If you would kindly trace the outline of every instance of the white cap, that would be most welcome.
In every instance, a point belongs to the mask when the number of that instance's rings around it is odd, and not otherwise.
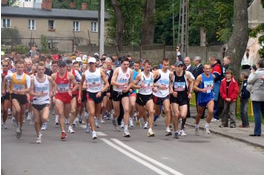
[[[90,57],[88,60],[88,63],[96,63],[96,59],[94,57]]]
[[[109,57],[108,57],[104,60],[107,62],[112,62],[112,59]]]
[[[82,59],[83,61],[87,61],[87,55],[83,55]]]
[[[77,57],[76,60],[76,61],[81,62],[82,61],[81,57]]]
[[[99,54],[97,53],[93,54],[99,56]]]

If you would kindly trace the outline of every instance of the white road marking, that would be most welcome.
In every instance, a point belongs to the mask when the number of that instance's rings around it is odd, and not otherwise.
[[[167,173],[159,169],[147,162],[133,155],[127,151],[117,146],[108,140],[103,138],[100,139],[110,146],[124,154],[129,157],[140,163],[145,166],[152,170],[161,175],[168,175]]]
[[[182,175],[181,173],[161,163],[147,156],[132,148],[128,146],[120,141],[116,139],[112,139],[114,138],[110,139],[112,140],[121,146],[135,154],[142,158],[147,160],[156,165],[170,172],[175,175]]]

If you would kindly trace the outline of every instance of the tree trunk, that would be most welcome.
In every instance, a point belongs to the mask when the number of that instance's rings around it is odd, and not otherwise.
[[[205,27],[200,27],[200,46],[206,46],[206,31]]]
[[[201,26],[200,29],[200,46],[206,46],[206,28],[203,26]],[[204,15],[204,10],[203,9],[199,9],[199,15],[202,16]]]
[[[111,3],[114,8],[115,13],[117,21],[116,36],[116,42],[118,50],[119,51],[120,51],[120,47],[122,44],[123,35],[124,25],[125,21],[124,23],[124,18],[120,7],[119,4],[118,0],[111,0]]]
[[[233,22],[234,26],[232,34],[230,38],[229,37],[227,52],[228,54],[231,58],[231,63],[235,70],[239,70],[234,72],[234,75],[237,80],[239,80],[240,73],[239,69],[241,65],[241,61],[246,49],[248,40],[248,15],[247,6],[248,8],[247,0],[234,0],[234,13]]]
[[[142,32],[141,43],[142,45],[146,45],[153,44],[154,37],[155,19],[155,0],[146,0],[143,9],[143,14],[144,20],[143,18]]]

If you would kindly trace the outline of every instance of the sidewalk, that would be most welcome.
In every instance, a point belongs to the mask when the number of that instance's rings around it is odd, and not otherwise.
[[[252,137],[248,135],[254,133],[254,123],[252,122],[248,123],[250,124],[250,127],[248,128],[239,128],[238,126],[241,125],[241,120],[237,120],[237,126],[236,128],[224,127],[226,128],[220,128],[219,126],[221,123],[221,121],[214,122],[210,123],[210,131],[213,133],[217,134],[233,139],[250,144],[254,146],[260,147],[264,149],[264,125],[262,125],[262,136],[260,137]],[[195,126],[195,119],[193,118],[187,118],[186,123],[187,126]],[[196,107],[191,106],[190,108],[191,116],[196,116],[197,112],[196,111]],[[206,123],[205,119],[201,119],[200,122],[200,129],[204,129],[205,123]]]

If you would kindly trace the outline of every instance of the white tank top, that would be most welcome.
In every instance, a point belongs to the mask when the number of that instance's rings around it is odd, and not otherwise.
[[[101,76],[100,69],[98,68],[97,67],[95,72],[91,72],[88,70],[85,71],[85,78],[87,85],[87,91],[92,93],[96,93],[100,91],[101,91],[101,90],[103,86],[103,82]]]
[[[153,92],[153,95],[157,97],[163,98],[168,96],[169,94],[169,90],[170,76],[169,78],[170,74],[170,72],[168,69],[166,73],[165,73],[161,70],[159,68],[158,72],[159,70],[159,73],[161,76],[157,82],[155,83],[158,85],[164,85],[168,88],[166,90],[162,90],[157,87],[157,92]]]
[[[153,79],[153,75],[150,71],[149,78],[146,77],[143,71],[142,73],[141,71],[140,76],[141,74],[141,79],[138,83],[137,85],[140,86],[142,83],[143,85],[143,87],[139,89],[139,92],[137,93],[144,95],[151,95],[152,93]]]
[[[125,73],[123,73],[123,72],[121,68],[122,67],[118,67],[119,71],[116,82],[119,83],[127,83],[126,85],[118,86],[113,86],[113,90],[118,92],[122,92],[122,90],[128,86],[130,78],[130,74],[131,70],[129,67]]]
[[[33,97],[33,101],[32,103],[37,105],[50,104],[50,84],[48,78],[47,74],[46,76],[45,74],[45,81],[43,82],[39,82],[35,76],[34,77],[34,89],[35,93],[40,93],[44,94],[40,97],[33,96],[35,97]]]

